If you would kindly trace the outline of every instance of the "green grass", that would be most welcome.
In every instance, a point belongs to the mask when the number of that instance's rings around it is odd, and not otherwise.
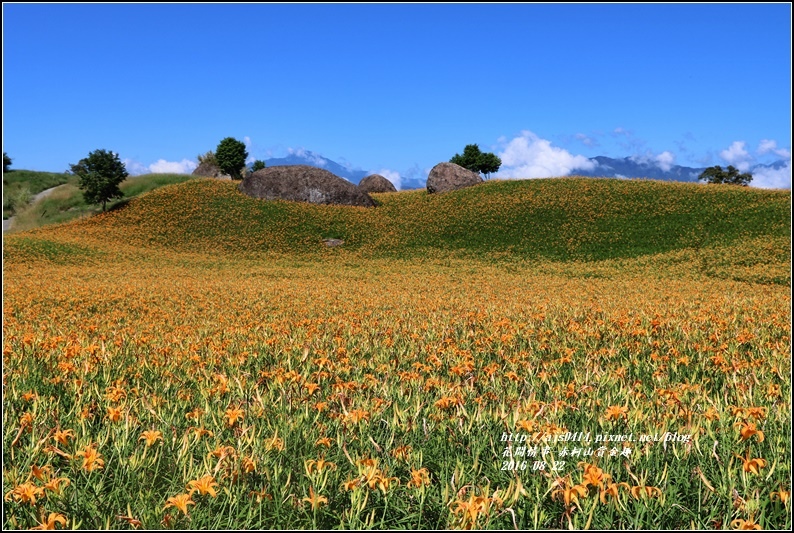
[[[603,261],[690,250],[696,253],[760,239],[772,239],[768,252],[780,256],[790,233],[791,193],[729,186],[604,179],[567,179],[496,181],[444,195],[428,195],[424,190],[376,195],[382,205],[370,209],[341,206],[322,206],[279,201],[265,201],[244,196],[233,183],[197,180],[161,190],[131,202],[97,224],[108,229],[147,228],[147,232],[129,236],[143,243],[190,251],[212,250],[247,255],[269,251],[283,253],[315,253],[323,238],[344,239],[343,253],[354,252],[364,257],[411,258],[431,252],[482,258],[509,257],[526,260]]]
[[[127,518],[141,521],[143,528],[234,529],[449,529],[470,527],[488,529],[723,529],[745,524],[788,530],[791,480],[790,192],[721,186],[599,179],[496,181],[442,196],[415,191],[376,195],[381,205],[371,209],[262,201],[241,195],[234,183],[203,179],[171,184],[148,177],[155,189],[120,203],[107,213],[4,237],[4,360],[3,459],[4,529],[32,528],[51,512],[68,520],[65,528],[127,528]],[[627,458],[564,454],[579,443],[556,443],[532,456],[501,440],[502,433],[561,430],[654,436],[669,431],[692,436],[689,443],[636,442]],[[168,503],[206,475],[217,481],[217,496],[195,493],[187,516]],[[585,463],[596,465],[615,483],[620,497],[601,501],[601,486],[585,479]],[[565,506],[561,488],[582,489],[577,507]],[[105,464],[91,471],[85,457],[95,447]],[[54,193],[53,205],[68,206],[69,185]],[[526,466],[505,469],[505,450]],[[321,241],[329,237],[344,239],[344,246],[328,249]],[[323,471],[309,469],[321,460],[334,464]],[[534,460],[543,458],[550,468],[534,471]],[[327,499],[313,510],[310,493]],[[411,484],[421,468],[427,482]],[[59,491],[44,483],[65,479]],[[40,490],[34,503],[24,489]],[[150,446],[144,432],[158,432]]]
[[[4,220],[14,215],[17,210],[23,209],[32,196],[49,188],[68,183],[77,185],[77,177],[69,174],[23,170],[11,170],[3,174],[3,216]]]
[[[85,202],[76,177],[63,175],[69,178],[62,186],[40,201],[17,210],[16,218],[12,227],[12,231],[23,231],[48,225],[62,223],[92,215],[101,212],[101,207],[97,205],[90,205]],[[150,174],[128,178],[120,186],[124,197],[109,202],[107,208],[112,211],[135,197],[165,185],[175,184],[194,179],[192,175],[172,174]],[[16,171],[28,174],[32,181],[16,180],[15,187],[24,188],[27,182],[30,189],[42,187],[43,183],[55,186],[60,184],[53,181],[46,181],[37,175],[46,173],[32,173],[28,171]],[[43,187],[38,192],[50,187]]]

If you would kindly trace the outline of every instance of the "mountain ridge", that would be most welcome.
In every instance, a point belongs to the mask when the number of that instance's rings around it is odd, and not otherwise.
[[[650,159],[636,156],[621,158],[613,158],[606,156],[596,156],[588,159],[598,164],[593,170],[574,169],[570,175],[589,177],[620,178],[640,178],[693,183],[698,181],[698,176],[708,167],[690,167],[678,165],[670,165],[666,171],[656,162]],[[325,169],[356,184],[372,172],[352,168],[348,165],[343,165],[321,155],[307,150],[299,150],[280,158],[271,158],[264,160],[268,167],[282,165],[307,165]],[[401,190],[420,189],[425,187],[427,177],[413,177],[403,176],[401,182]],[[760,168],[769,168],[778,169],[784,167],[786,163],[783,159],[767,164],[756,164],[750,169],[750,173]]]

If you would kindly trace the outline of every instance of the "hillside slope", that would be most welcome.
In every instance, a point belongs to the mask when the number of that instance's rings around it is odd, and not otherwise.
[[[698,254],[719,249],[723,261],[787,263],[790,252],[791,193],[729,186],[581,178],[536,180],[492,181],[475,187],[439,196],[416,190],[375,196],[382,205],[373,209],[264,201],[241,195],[234,183],[210,180],[196,180],[161,188],[134,199],[114,211],[75,222],[25,233],[22,240],[39,239],[110,251],[124,243],[136,249],[202,253],[233,257],[254,257],[269,253],[286,254],[353,253],[361,257],[406,258],[441,254],[466,257],[561,261],[596,261],[625,259],[688,250]],[[322,240],[330,237],[345,240],[344,247],[331,251],[324,248]],[[6,245],[13,252],[18,241],[9,238]]]

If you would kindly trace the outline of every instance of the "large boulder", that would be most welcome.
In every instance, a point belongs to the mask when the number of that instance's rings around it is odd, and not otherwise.
[[[225,175],[221,169],[217,166],[206,162],[202,162],[192,173],[192,175],[205,177],[225,179],[232,179],[227,175]]]
[[[319,204],[333,204],[371,207],[376,205],[369,195],[361,191],[352,183],[326,170],[306,165],[288,165],[271,167],[259,170],[248,175],[241,183],[239,187],[240,191],[252,197],[270,200],[278,199]]]
[[[395,186],[386,178],[378,174],[372,174],[361,180],[358,185],[359,190],[369,194],[370,193],[379,193],[396,192]]]
[[[484,181],[478,173],[471,171],[453,163],[444,162],[436,165],[430,172],[428,176],[426,185],[428,193],[440,193],[457,190],[463,188],[482,183]]]

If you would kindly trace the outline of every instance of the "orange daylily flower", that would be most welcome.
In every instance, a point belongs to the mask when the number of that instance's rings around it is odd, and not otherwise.
[[[773,501],[776,499],[783,503],[785,505],[787,505],[791,495],[790,491],[784,490],[782,488],[778,491],[770,493],[770,500]]]
[[[53,437],[59,444],[63,445],[67,445],[69,440],[74,438],[76,433],[71,429],[64,430],[56,430]]]
[[[28,392],[27,392],[22,395],[22,399],[27,402],[32,401],[38,398],[38,396],[34,391],[30,391]]]
[[[744,520],[745,519],[736,519],[731,522],[732,529],[737,530],[760,530],[763,528],[758,524],[752,519]]]
[[[238,420],[242,420],[245,414],[243,409],[239,408],[228,408],[225,413],[225,417],[227,421],[227,425],[230,427],[235,425]]]
[[[30,482],[27,482],[17,486],[12,490],[7,493],[4,498],[6,502],[12,499],[18,502],[27,503],[34,506],[36,503],[36,498],[44,496],[44,489],[37,486]]]
[[[31,466],[31,472],[32,476],[39,480],[43,480],[45,476],[48,477],[52,472],[52,465],[46,465],[42,467],[35,465]]]
[[[429,473],[427,468],[422,468],[417,470],[412,468],[411,473],[411,479],[407,486],[410,487],[415,487],[419,488],[430,483]]]
[[[197,480],[188,481],[187,487],[189,491],[189,495],[191,495],[195,492],[199,492],[201,495],[208,494],[213,497],[217,497],[217,493],[213,487],[219,486],[212,475],[206,475]]]
[[[747,440],[753,436],[757,434],[758,442],[763,442],[765,437],[763,432],[757,428],[755,423],[743,422],[740,430],[741,440],[743,441]]]
[[[745,458],[736,454],[736,457],[742,460],[743,464],[743,468],[744,472],[750,472],[756,475],[760,474],[760,469],[766,467],[767,463],[766,459],[760,458],[750,458],[749,449]]]
[[[586,464],[584,468],[585,470],[582,483],[585,487],[589,485],[602,489],[604,484],[611,478],[611,475],[604,473],[601,469],[594,465]]]
[[[452,510],[453,514],[461,514],[461,525],[465,528],[471,528],[475,526],[479,517],[488,514],[493,503],[498,503],[498,499],[494,498],[490,498],[483,496],[476,496],[473,492],[467,501],[459,499],[449,504],[455,506]]]
[[[256,471],[256,463],[254,459],[246,456],[242,458],[242,469],[244,473],[250,473]]]
[[[122,412],[121,408],[113,407],[108,407],[107,410],[106,418],[112,422],[118,422],[122,417]]]
[[[169,497],[165,506],[164,505],[164,509],[171,507],[175,507],[186,515],[188,514],[188,505],[195,505],[195,502],[191,499],[191,495],[183,493],[173,497]]]
[[[360,486],[362,480],[360,478],[356,478],[356,479],[349,480],[342,483],[342,488],[343,488],[348,491],[352,491],[356,487]]]
[[[610,483],[604,488],[600,492],[599,497],[602,504],[607,504],[607,497],[611,497],[618,500],[619,494],[619,488],[625,488],[626,490],[630,490],[630,486],[624,482],[619,483]]]
[[[408,445],[403,445],[396,448],[391,452],[392,456],[398,459],[406,460],[411,452],[412,447]]]
[[[313,487],[310,486],[309,492],[309,496],[302,499],[302,501],[309,503],[311,506],[312,510],[317,510],[321,505],[329,503],[327,497],[314,493]]]
[[[82,467],[89,472],[90,472],[96,469],[100,469],[104,467],[104,462],[100,453],[96,450],[95,445],[89,445],[83,450],[78,452],[74,455],[83,457],[83,462]]]
[[[321,446],[330,447],[331,443],[332,443],[332,439],[328,437],[323,437],[318,439],[315,443],[315,446]]]
[[[64,487],[70,485],[70,480],[65,477],[58,477],[50,480],[44,484],[43,488],[52,492],[59,494],[61,490],[60,484],[64,484]]]
[[[623,406],[611,406],[607,408],[606,415],[606,420],[609,420],[623,418],[627,418],[628,408]]]
[[[305,467],[308,475],[312,475],[312,472],[318,473],[327,468],[332,470],[336,470],[336,464],[332,462],[327,461],[321,458],[317,460],[307,460],[305,463]]]
[[[163,441],[162,432],[155,430],[148,430],[143,432],[139,439],[145,441],[147,447],[151,446],[157,442],[158,440]]]
[[[32,527],[31,530],[55,530],[58,523],[63,527],[65,527],[67,523],[67,520],[65,516],[59,513],[49,513],[47,518],[40,521],[38,526]]]
[[[559,499],[563,501],[566,508],[570,507],[572,502],[578,504],[579,497],[585,497],[588,493],[587,487],[583,485],[576,485],[568,487],[566,483],[562,488],[552,491],[552,499]]]

